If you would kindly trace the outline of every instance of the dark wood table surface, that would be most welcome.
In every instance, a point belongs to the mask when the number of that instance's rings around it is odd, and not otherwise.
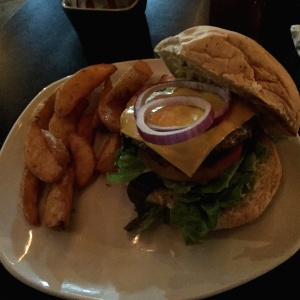
[[[113,24],[103,24],[95,28],[89,28],[89,33],[80,39],[61,7],[61,0],[27,0],[20,10],[0,29],[0,146],[2,146],[10,130],[19,116],[36,94],[49,84],[57,80],[73,73],[81,68],[93,63],[108,62],[114,62],[138,58],[154,58],[153,48],[161,39],[203,22],[201,15],[201,1],[195,0],[148,0],[146,12],[133,21],[134,26],[115,23],[114,25],[127,34],[130,42],[118,38],[116,31],[112,37],[109,31],[113,30]],[[289,31],[289,25],[299,23],[299,10],[291,9],[293,1],[280,1],[272,0],[272,8],[265,23],[260,42],[286,67],[300,89],[300,60],[292,44]],[[240,286],[218,295],[211,297],[211,299],[233,299],[261,297],[266,294],[269,299],[283,294],[286,299],[300,299],[300,250],[292,257],[264,275]],[[33,299],[58,299],[26,285],[13,276],[0,263],[0,299],[26,298]],[[283,4],[291,4],[291,7],[283,8]],[[107,48],[108,44],[113,45],[113,50]]]

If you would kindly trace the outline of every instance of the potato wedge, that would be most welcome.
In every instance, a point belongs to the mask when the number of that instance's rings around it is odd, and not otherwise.
[[[95,64],[87,67],[80,70],[73,75],[68,78],[58,90],[56,95],[55,106],[55,111],[58,116],[63,117],[67,116],[72,112],[79,102],[84,101],[93,90],[97,87],[109,77],[117,70],[116,66],[112,64]]]
[[[64,145],[68,148],[69,148],[69,142],[68,138],[69,134],[77,131],[77,117],[76,117],[72,114],[67,117],[61,117],[54,113],[49,123],[49,131],[57,138],[61,139]]]
[[[71,160],[71,157],[69,152],[61,140],[57,138],[50,132],[42,129],[42,131],[46,139],[47,144],[50,150],[54,156],[56,161],[65,169]]]
[[[31,119],[36,121],[40,128],[48,130],[49,126],[49,122],[51,118],[54,113],[54,107],[56,95],[56,91],[48,97],[44,99],[37,105],[32,114]]]
[[[111,133],[108,137],[108,138],[103,147],[98,157],[97,158],[97,162],[96,169],[99,173],[103,173],[116,171],[115,162],[115,156],[117,151],[121,146],[121,142],[120,135],[116,133]]]
[[[116,133],[120,132],[120,116],[123,111],[126,107],[126,104],[136,91],[143,87],[150,78],[153,72],[149,66],[145,61],[138,60],[127,72],[123,73],[121,77],[116,82],[111,90],[99,103],[98,109],[99,117],[103,124],[112,132]]]
[[[101,89],[99,94],[98,105],[98,107],[100,103],[104,101],[104,99],[109,92],[111,91],[113,86],[111,78],[107,78],[109,79],[106,79]],[[98,112],[98,111],[97,107],[94,111],[94,117],[93,124],[94,128],[98,128],[101,130],[107,129],[100,119]]]
[[[95,171],[96,161],[96,157],[94,149],[86,140],[86,139],[72,132],[69,136],[70,151],[74,160],[75,182],[77,187],[80,188],[84,186],[91,180],[93,176]]]
[[[57,160],[55,156],[50,149],[46,138],[42,130],[38,125],[37,122],[32,122],[26,133],[25,142],[24,152],[25,158],[25,164],[32,173],[41,180],[45,182],[53,182],[59,179],[63,174],[65,170],[65,166],[60,164]]]
[[[23,172],[21,186],[22,203],[23,211],[26,221],[31,225],[37,226],[40,225],[40,217],[39,206],[40,198],[42,194],[43,186],[43,182],[36,177],[26,166]]]
[[[67,228],[70,222],[73,201],[74,187],[74,172],[72,168],[68,168],[62,178],[52,184],[46,199],[43,215],[42,223],[47,227],[56,230],[63,230]]]
[[[165,74],[161,75],[161,76],[159,80],[159,82],[164,82],[173,81],[177,79],[171,74]]]
[[[154,83],[149,83],[147,84],[146,84],[136,91],[133,95],[129,100],[126,105],[126,109],[127,108],[134,105],[136,101],[140,94],[152,85]],[[177,80],[176,79],[172,74],[163,74],[160,78],[157,83],[160,83],[165,82]]]
[[[135,103],[140,94],[152,85],[151,83],[147,84],[146,84],[140,88],[134,93],[126,104],[126,108],[133,106]]]
[[[74,133],[77,132],[77,128],[78,122],[81,116],[84,114],[85,110],[88,106],[88,102],[81,102],[75,109],[72,113],[65,117],[61,117],[55,112],[52,117],[49,123],[49,131],[57,138],[61,139],[64,144],[68,149],[69,147],[69,141],[68,137],[70,133]]]
[[[95,140],[96,134],[96,129],[94,126],[94,115],[96,115],[92,112],[87,114],[82,115],[82,116],[79,121],[77,127],[77,133],[84,138],[85,138],[88,143],[93,146]]]

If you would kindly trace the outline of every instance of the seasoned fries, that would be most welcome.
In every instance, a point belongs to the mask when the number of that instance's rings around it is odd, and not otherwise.
[[[126,107],[126,104],[136,91],[140,89],[150,78],[153,72],[152,71],[146,62],[139,60],[126,72],[120,77],[112,88],[103,98],[99,103],[98,114],[99,112],[99,117],[103,124],[111,131],[116,133],[120,133],[120,116],[123,111]]]
[[[51,187],[48,195],[46,201],[43,218],[43,224],[49,228],[57,230],[62,230],[69,226],[72,207],[73,196],[74,174],[73,169],[69,168],[64,174],[60,180],[53,183]]]
[[[96,170],[100,173],[104,173],[109,172],[116,171],[115,164],[114,166],[115,160],[115,156],[118,149],[120,148],[121,144],[120,135],[115,133],[111,133],[108,138],[101,151],[97,159],[97,161]]]
[[[51,132],[42,129],[42,133],[43,133],[46,139],[46,142],[50,150],[58,164],[64,167],[65,168],[69,163],[71,159],[69,152],[65,146],[61,141],[61,140],[56,138]]]
[[[141,93],[149,87],[151,86],[151,83],[149,83],[142,86],[142,87],[135,92],[129,100],[126,105],[127,108],[134,105],[137,99]],[[169,74],[163,74],[160,78],[158,82],[162,82],[173,81],[175,80],[175,77],[173,75]]]
[[[21,186],[22,194],[23,213],[27,221],[30,225],[36,225],[34,226],[40,225],[39,201],[41,196],[42,186],[42,182],[34,175],[30,172],[28,168],[25,168],[23,173]]]
[[[34,111],[32,115],[32,119],[35,120],[40,128],[48,130],[49,124],[50,119],[51,119],[54,112],[54,107],[56,95],[56,91],[48,97],[46,98],[38,104]]]
[[[32,173],[41,180],[45,182],[53,182],[59,179],[63,175],[66,166],[57,161],[55,154],[52,153],[53,149],[50,149],[45,135],[42,130],[34,120],[29,128],[26,135],[25,142],[25,164]]]
[[[133,105],[136,98],[140,92],[151,84],[149,80],[152,75],[152,71],[146,61],[138,60],[122,75],[112,81],[111,75],[118,69],[114,64],[103,64],[93,65],[83,69],[71,76],[48,97],[38,104],[31,116],[31,123],[26,133],[24,150],[25,158],[25,165],[22,177],[21,192],[24,218],[29,224],[34,226],[43,225],[54,230],[63,230],[69,227],[74,200],[74,192],[86,187],[96,177],[115,170],[115,155],[121,145],[120,126],[120,115],[127,105]],[[168,76],[160,79],[168,80]]]
[[[70,114],[73,110],[81,101],[85,101],[88,95],[97,87],[115,72],[117,68],[111,64],[99,64],[95,65],[92,65],[80,70],[66,80],[57,92],[55,102],[55,111],[58,116],[64,117]]]
[[[66,117],[61,117],[54,113],[50,121],[49,126],[49,131],[56,137],[60,139],[67,148],[69,147],[69,142],[68,137],[70,133],[73,133],[77,131],[77,117],[73,114],[70,115]]]
[[[77,126],[77,133],[82,137],[91,145],[93,145],[95,140],[96,134],[96,129],[94,126],[94,113],[90,113],[88,114],[84,114],[80,119]]]
[[[99,106],[99,105],[103,105],[103,102],[107,94],[111,91],[113,86],[112,82],[110,78],[108,78],[104,83],[102,88],[99,93],[98,108]],[[104,124],[102,122],[100,118],[100,113],[99,115],[98,110],[97,108],[94,112],[93,126],[96,128],[99,127],[104,127],[106,128]]]
[[[76,186],[80,188],[86,185],[92,178],[94,174],[96,163],[96,156],[93,147],[82,137],[77,134],[73,133],[69,135],[70,149],[74,160],[75,178]]]
[[[49,130],[56,138],[61,139],[64,144],[68,149],[69,145],[69,142],[68,137],[70,133],[73,133],[77,131],[77,124],[81,116],[88,105],[88,102],[84,101],[79,104],[74,109],[70,114],[64,117],[59,116],[55,111],[49,123]]]

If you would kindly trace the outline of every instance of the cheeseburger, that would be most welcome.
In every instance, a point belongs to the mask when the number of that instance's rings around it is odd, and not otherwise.
[[[161,224],[168,224],[178,229],[187,245],[196,244],[212,230],[233,228],[252,222],[262,214],[274,197],[281,180],[282,168],[275,144],[275,137],[296,136],[299,130],[300,118],[300,102],[298,90],[290,75],[278,61],[255,41],[238,33],[211,26],[198,26],[186,30],[179,34],[163,40],[154,48],[173,76],[174,80],[154,84],[142,92],[133,107],[128,107],[121,116],[122,145],[116,156],[116,166],[119,172],[106,174],[110,182],[128,182],[127,191],[130,201],[134,204],[137,215],[124,229],[139,232],[155,228]]]

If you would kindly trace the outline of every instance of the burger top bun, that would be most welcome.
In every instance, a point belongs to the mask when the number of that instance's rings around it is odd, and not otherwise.
[[[297,135],[300,124],[300,100],[299,93],[295,84],[291,77],[285,69],[274,57],[255,41],[239,33],[211,26],[197,26],[186,30],[177,35],[169,37],[163,40],[156,46],[155,51],[162,59],[172,74],[177,78],[192,79],[211,82],[227,87],[249,102],[261,116],[262,125],[269,133],[293,136]]]

